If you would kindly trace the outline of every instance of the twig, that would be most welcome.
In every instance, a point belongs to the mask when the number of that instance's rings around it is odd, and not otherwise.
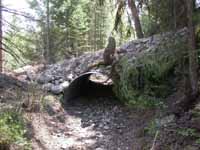
[[[25,63],[17,53],[14,53],[16,52],[9,47],[9,46],[2,42],[2,45],[6,48],[2,49],[2,50],[9,54],[14,58],[17,63],[18,63],[22,62],[25,66]]]
[[[44,22],[42,20],[36,19],[32,16],[31,16],[28,14],[24,12],[22,12],[12,9],[5,7],[4,8],[3,6],[2,11],[16,15],[21,16],[28,19],[32,21],[39,22]]]
[[[4,40],[11,45],[15,47],[15,49],[19,51],[22,55],[26,55],[25,54],[22,49],[21,49],[13,42],[8,38],[4,37]]]
[[[35,44],[37,40],[33,40],[28,38],[25,36],[20,34],[20,31],[15,31],[14,30],[15,34],[11,35],[13,31],[9,30],[8,31],[4,31],[4,33],[10,37],[11,36],[19,37],[21,39],[29,43],[34,44]],[[39,41],[38,40],[38,42],[39,42]]]
[[[15,25],[4,19],[2,19],[3,24],[10,27],[12,30],[17,31],[15,30],[20,30],[21,31],[22,30],[27,32],[27,30],[29,33],[29,30],[28,30],[27,29],[23,27],[19,27]],[[34,31],[34,33],[38,33],[36,32]],[[5,31],[4,30],[4,32],[5,32]],[[33,32],[33,31],[32,30],[32,32]]]
[[[155,148],[156,141],[159,133],[159,131],[157,131],[154,138],[153,144],[150,150],[154,150]]]

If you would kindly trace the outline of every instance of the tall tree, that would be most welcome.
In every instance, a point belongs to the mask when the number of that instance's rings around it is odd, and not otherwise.
[[[132,18],[134,21],[135,29],[137,37],[138,38],[142,38],[145,36],[143,34],[141,25],[139,15],[135,2],[135,0],[128,0],[128,5],[131,11],[132,17]]]
[[[197,74],[198,68],[198,54],[196,49],[195,40],[195,30],[193,22],[193,0],[185,0],[187,7],[187,14],[188,24],[189,36],[188,40],[189,56],[189,70],[190,80],[190,84],[192,93],[192,96],[196,96],[198,92],[198,72]]]
[[[129,8],[131,11],[131,13],[128,13],[129,18],[132,18],[130,19],[134,22],[134,26],[133,28],[135,31],[138,39],[139,38],[143,38],[144,35],[143,34],[141,23],[140,24],[139,10],[137,9],[135,0],[118,0],[117,3],[118,4],[117,7],[117,12],[115,18],[115,22],[114,29],[116,30],[120,27],[117,27],[121,24],[122,26],[122,18],[125,11],[126,10],[128,12],[127,8]],[[128,3],[128,7],[127,6]]]
[[[2,0],[0,0],[0,72],[4,71],[3,70],[3,55],[2,52],[3,54],[2,41],[2,37],[3,39],[2,34]]]
[[[59,0],[57,1],[50,1],[51,3],[50,8],[51,8],[50,12],[52,15],[51,20],[54,25],[53,28],[57,28],[56,30],[60,32],[62,34],[55,40],[55,39],[51,41],[51,43],[54,41],[62,37],[62,41],[59,46],[64,45],[63,51],[64,50],[68,49],[73,52],[77,53],[94,49],[95,50],[103,48],[105,43],[105,39],[107,39],[107,27],[109,23],[107,18],[109,18],[107,6],[100,6],[97,1],[83,0]],[[109,0],[105,0],[105,2],[107,1]]]
[[[44,57],[49,64],[50,60],[50,56],[49,55],[50,47],[49,42],[50,44],[50,37],[49,39],[50,34],[49,36],[50,32],[50,17],[49,4],[49,0],[47,0],[46,5],[46,51]]]

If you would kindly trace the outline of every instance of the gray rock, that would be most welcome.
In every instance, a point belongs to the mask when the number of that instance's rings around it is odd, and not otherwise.
[[[35,80],[36,76],[36,73],[32,71],[27,71],[27,78],[32,81]]]
[[[60,85],[53,85],[52,84],[51,89],[50,91],[54,94],[59,94],[63,91],[63,87]]]
[[[109,126],[105,125],[103,128],[106,130],[109,130],[110,129]]]
[[[65,81],[59,85],[61,86],[63,90],[68,87],[70,83],[68,81]]]
[[[165,117],[160,120],[158,120],[156,121],[159,126],[166,126],[166,125],[175,121],[175,115],[170,115]]]
[[[100,148],[96,148],[95,150],[103,150],[105,149],[98,147]]]
[[[62,77],[60,80],[59,78],[59,83],[63,83],[64,81]]]
[[[51,82],[53,79],[52,75],[40,74],[37,80],[38,83],[41,84],[45,84]]]
[[[97,127],[102,128],[105,126],[103,124],[98,124],[100,125]]]
[[[72,81],[74,79],[74,75],[71,73],[67,76],[67,80]]]
[[[53,85],[52,83],[47,83],[43,85],[42,88],[47,91],[49,92],[49,90],[50,92]]]
[[[56,80],[54,81],[55,85],[59,85],[60,81],[59,83],[59,80]]]

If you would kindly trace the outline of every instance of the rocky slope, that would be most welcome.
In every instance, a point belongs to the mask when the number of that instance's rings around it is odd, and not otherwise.
[[[103,60],[103,49],[94,53],[88,52],[79,57],[65,60],[61,62],[54,64],[45,66],[43,65],[30,66],[19,69],[21,70],[16,70],[15,76],[18,76],[19,79],[27,81],[35,81],[40,84],[41,84],[43,88],[55,94],[59,94],[76,78],[82,74],[87,71],[95,71],[100,72],[104,74],[110,74],[111,66],[104,66],[100,67],[92,68],[92,70],[88,70],[88,67]],[[187,30],[184,28],[175,33],[174,32],[170,32],[152,36],[152,37],[136,40],[131,41],[121,46],[117,50],[116,61],[119,61],[125,56],[132,61],[132,59],[136,59],[142,55],[145,55],[154,51],[159,51],[160,42],[170,43],[179,38],[183,40],[186,36]]]

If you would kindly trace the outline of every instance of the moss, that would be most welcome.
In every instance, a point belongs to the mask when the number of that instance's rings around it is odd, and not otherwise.
[[[163,43],[158,46],[150,51],[143,53],[139,55],[135,58],[129,58],[126,56],[120,59],[119,63],[116,65],[115,69],[118,76],[113,79],[115,84],[114,91],[121,101],[122,101],[129,105],[143,108],[146,107],[150,107],[159,105],[165,97],[166,98],[172,91],[175,86],[176,72],[178,67],[182,61],[183,57],[185,53],[184,46],[179,44],[178,42],[173,42],[176,44],[169,44]]]

